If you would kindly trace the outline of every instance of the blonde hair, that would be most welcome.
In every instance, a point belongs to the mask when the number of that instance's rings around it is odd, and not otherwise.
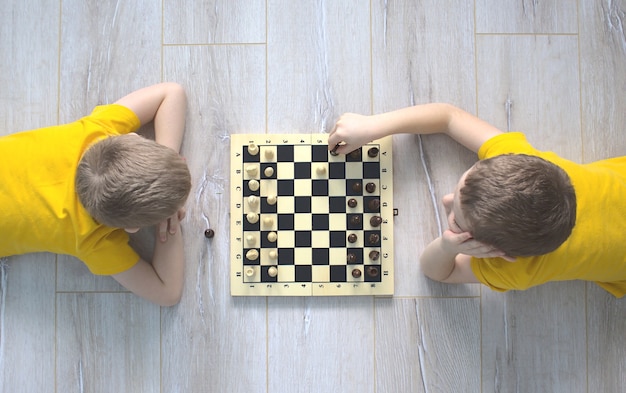
[[[568,175],[562,168],[539,157],[520,154],[507,154],[479,161],[467,174],[464,185],[460,190],[461,210],[469,225],[468,230],[477,241],[494,246],[512,257],[542,255],[555,250],[570,236],[576,221],[576,195]]]
[[[75,187],[79,200],[94,219],[104,225],[120,228],[139,228],[154,225],[176,213],[181,208],[188,196],[191,186],[191,178],[187,164],[175,151],[152,140],[130,134],[112,137],[102,140],[89,147],[81,159],[76,172]]]

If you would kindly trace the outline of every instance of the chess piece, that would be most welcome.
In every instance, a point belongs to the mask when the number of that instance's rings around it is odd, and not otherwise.
[[[254,195],[250,195],[248,198],[248,205],[251,207],[255,207],[258,203],[258,197]]]
[[[347,239],[348,239],[348,242],[353,243],[355,243],[357,240],[357,235],[352,233],[352,234],[349,235]]]
[[[360,182],[354,182],[352,185],[352,190],[355,192],[360,193],[362,188],[362,187]]]
[[[252,277],[254,274],[255,273],[253,268],[251,267],[247,267],[245,271],[245,275],[248,277]]]
[[[325,174],[326,172],[326,167],[323,165],[318,165],[316,169],[316,173],[321,176]]]
[[[368,193],[374,193],[376,189],[376,184],[372,182],[368,182],[370,183],[367,183],[365,188]]]
[[[246,238],[246,243],[251,246],[255,244],[256,242],[256,240],[254,236],[252,235],[247,235]]]
[[[259,252],[255,249],[250,249],[246,254],[246,259],[253,261],[259,258]]]
[[[269,253],[269,255],[270,259],[275,260],[278,258],[278,254],[276,250],[271,250]]]
[[[273,150],[269,149],[266,149],[264,152],[265,158],[268,160],[272,160],[274,156],[274,154]]]
[[[360,158],[361,154],[361,149],[359,148],[349,153],[350,158],[354,159],[356,160]]]
[[[273,225],[274,221],[272,217],[268,216],[265,216],[263,220],[263,225],[266,227],[271,227]]]
[[[274,195],[269,195],[266,200],[269,205],[275,205],[277,202],[277,197]]]
[[[378,211],[380,206],[380,201],[377,197],[376,199],[372,199],[369,201],[368,206],[369,210],[376,211]]]
[[[257,175],[257,171],[258,171],[257,165],[247,165],[245,169],[247,174],[251,177],[253,177]]]
[[[273,243],[277,241],[277,236],[276,232],[269,232],[267,236],[267,240]]]
[[[348,206],[352,208],[355,208],[357,205],[358,204],[356,199],[354,198],[350,198],[347,203]]]
[[[248,146],[248,153],[253,156],[257,155],[259,152],[259,148],[256,144],[252,143],[251,142]]]
[[[249,181],[248,184],[249,189],[254,192],[255,191],[259,190],[260,186],[259,182],[257,180],[253,179]]]
[[[206,238],[213,238],[215,233],[214,234],[214,230],[209,228],[205,230],[204,234]]]
[[[373,261],[375,261],[379,259],[380,253],[379,251],[373,250],[369,252],[369,258]]]
[[[378,275],[379,271],[377,267],[373,266],[368,266],[366,270],[367,274],[371,277],[375,277]]]
[[[264,175],[267,177],[272,177],[274,173],[274,171],[273,167],[266,167],[264,171]]]
[[[380,216],[372,216],[370,219],[370,224],[372,227],[376,227],[380,226],[383,220],[382,219]]]
[[[352,276],[353,278],[357,278],[361,277],[362,273],[359,269],[356,268],[352,270]]]
[[[379,150],[377,147],[371,147],[368,151],[368,155],[370,158],[374,158],[378,156]]]
[[[268,276],[272,277],[272,278],[277,276],[278,274],[278,269],[276,267],[272,266],[270,267],[269,267],[267,272]]]
[[[259,220],[259,215],[253,212],[249,212],[246,216],[247,221],[251,224],[254,224],[258,222]]]
[[[348,253],[346,258],[348,263],[350,264],[354,264],[356,262],[357,258],[355,254],[353,253]]]
[[[353,226],[359,226],[361,223],[361,217],[358,215],[352,215],[350,218],[350,224]]]
[[[379,235],[375,233],[371,233],[368,238],[368,240],[369,244],[373,245],[379,242],[380,238],[380,236]]]

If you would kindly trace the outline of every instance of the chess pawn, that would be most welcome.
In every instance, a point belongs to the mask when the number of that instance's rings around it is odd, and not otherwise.
[[[249,189],[254,192],[255,191],[259,190],[260,186],[259,182],[257,180],[253,179],[249,181],[248,184]]]
[[[269,255],[270,259],[275,260],[278,258],[278,252],[275,250],[271,250],[269,253]]]
[[[254,224],[258,222],[259,220],[259,215],[253,212],[249,212],[246,216],[247,221],[251,224]]]
[[[274,172],[274,168],[269,166],[265,168],[264,173],[265,177],[267,177],[269,178],[273,176]]]
[[[252,235],[247,235],[246,238],[246,242],[249,246],[253,246],[256,242],[256,240],[254,236]]]
[[[277,202],[277,197],[274,195],[269,195],[266,200],[269,205],[275,205]]]
[[[257,155],[259,152],[259,148],[256,144],[252,143],[251,142],[248,146],[248,153],[253,156]]]
[[[269,160],[273,159],[274,155],[274,154],[273,150],[269,149],[268,149],[264,151],[265,158],[268,160]]]
[[[268,276],[272,277],[272,278],[277,276],[278,274],[278,269],[276,267],[272,266],[270,267],[269,267],[267,272]]]

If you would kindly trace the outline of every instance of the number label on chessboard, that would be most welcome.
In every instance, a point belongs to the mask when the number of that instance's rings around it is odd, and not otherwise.
[[[393,230],[393,190],[392,141],[390,137],[374,141],[347,155],[333,155],[328,151],[326,134],[231,134],[231,295],[236,296],[335,296],[368,295],[391,296],[394,291]]]

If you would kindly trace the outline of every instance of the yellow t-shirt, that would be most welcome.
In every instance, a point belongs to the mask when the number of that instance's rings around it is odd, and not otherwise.
[[[128,244],[128,235],[124,230],[107,227],[96,223],[80,203],[75,190],[75,171],[84,151],[95,142],[110,136],[124,134],[137,130],[140,125],[139,119],[131,110],[123,106],[113,104],[96,107],[91,114],[73,123],[11,134],[0,138],[0,178],[2,182],[0,197],[0,257],[43,251],[75,256],[84,262],[94,274],[107,275],[117,274],[128,269],[138,262],[139,256]]]
[[[480,281],[494,290],[525,289],[550,281],[577,280],[593,281],[616,297],[622,297],[626,292],[626,157],[613,158],[588,164],[578,164],[562,158],[551,152],[541,152],[532,147],[526,140],[524,134],[515,132],[502,134],[488,140],[480,149],[478,153],[479,159],[510,153],[538,156],[559,166],[568,174],[575,190],[577,203],[576,222],[571,235],[556,251],[540,256],[519,258],[514,262],[508,262],[500,258],[472,258],[471,264],[472,271]]]

